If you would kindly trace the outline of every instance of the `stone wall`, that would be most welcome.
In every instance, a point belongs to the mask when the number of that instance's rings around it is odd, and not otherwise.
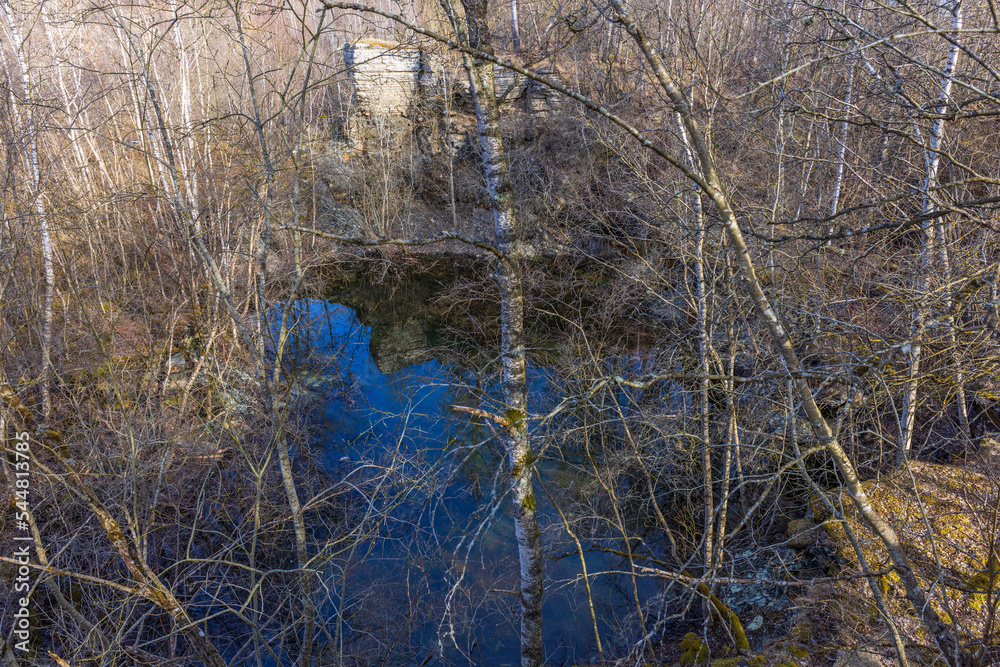
[[[356,112],[364,114],[391,115],[406,115],[417,94],[423,60],[419,49],[400,46],[392,47],[361,42],[346,44],[344,48],[344,61],[355,88],[354,103]]]
[[[450,82],[450,94],[453,98],[452,110],[472,112],[472,104],[467,78],[464,69],[451,67],[438,56],[404,45],[361,41],[345,44],[342,56],[355,89],[353,101],[354,113],[368,118],[383,117],[412,117],[414,104],[421,103],[430,109],[443,106],[446,80]],[[500,67],[494,67],[494,74],[497,93],[503,97],[503,104],[528,113],[541,115],[553,111],[558,103],[557,95],[520,75]]]

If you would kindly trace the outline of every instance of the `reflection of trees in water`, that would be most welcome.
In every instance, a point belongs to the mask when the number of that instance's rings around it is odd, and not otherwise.
[[[354,634],[352,642],[377,653],[391,624],[396,641],[405,634],[413,652],[420,646],[474,656],[477,650],[498,657],[506,650],[516,659],[516,598],[511,594],[517,584],[504,457],[492,422],[451,412],[451,405],[477,406],[496,411],[496,363],[470,344],[460,347],[441,346],[427,351],[439,360],[382,374],[372,365],[366,368],[383,379],[384,396],[395,409],[357,397],[355,407],[364,407],[378,416],[352,437],[364,459],[341,466],[346,473],[384,479],[375,496],[358,497],[368,508],[357,517],[378,516],[378,527],[336,567],[356,597],[344,599]],[[560,505],[585,544],[593,587],[600,592],[601,627],[616,634],[630,616],[628,600],[649,595],[647,590],[637,591],[617,561],[622,557],[599,550],[604,544],[620,549],[620,537],[601,519],[606,507],[588,501],[596,496],[585,466],[603,461],[607,444],[602,442],[590,451],[566,435],[586,427],[586,409],[577,407],[539,426],[532,434],[541,452],[537,467],[548,496],[539,495],[539,509],[551,559],[547,564],[548,590],[546,643],[554,657],[589,656],[588,606],[584,603],[576,551],[548,497]],[[564,373],[575,366],[567,360],[560,366],[529,369],[531,400],[541,413],[551,408],[575,385]],[[647,353],[621,356],[603,364],[599,373],[632,372],[650,362]],[[392,308],[392,314],[415,322],[424,312],[411,304],[409,309]],[[567,359],[572,349],[557,342],[549,346],[549,358]],[[471,340],[470,335],[451,323],[446,335]],[[392,326],[383,313],[375,313],[373,328]],[[366,600],[378,600],[390,606],[371,613]],[[581,387],[586,373],[581,366],[574,372]],[[355,330],[369,323],[360,317],[354,320]],[[485,318],[465,318],[477,328]],[[354,342],[355,351],[364,348],[363,340]],[[441,298],[433,298],[436,309],[443,307]],[[325,331],[342,329],[326,322]]]

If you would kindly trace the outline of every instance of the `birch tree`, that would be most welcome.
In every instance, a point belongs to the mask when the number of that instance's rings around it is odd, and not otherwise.
[[[12,39],[13,53],[20,76],[21,92],[20,100],[14,97],[13,108],[27,144],[25,159],[27,170],[30,176],[31,198],[36,213],[41,241],[45,281],[42,308],[41,353],[42,358],[41,387],[44,420],[48,420],[52,412],[51,384],[53,379],[52,366],[53,310],[55,282],[54,255],[52,237],[42,190],[42,179],[39,165],[38,130],[36,123],[28,44],[22,30],[23,20],[17,16],[8,0],[3,0],[0,4],[6,26]]]
[[[521,667],[540,666],[544,660],[542,641],[542,552],[533,485],[533,458],[528,429],[528,412],[524,330],[524,303],[521,276],[521,252],[514,210],[513,187],[510,180],[501,132],[499,108],[493,76],[493,63],[466,53],[463,59],[475,105],[478,137],[493,217],[495,243],[498,254],[496,279],[500,290],[501,360],[501,390],[504,409],[503,442],[510,468],[512,498],[520,568],[521,636]],[[464,18],[448,0],[441,1],[459,42],[479,52],[493,52],[488,22],[489,0],[462,0]]]
[[[513,187],[510,178],[501,131],[499,107],[493,73],[495,60],[489,21],[490,0],[461,0],[461,11],[449,0],[441,0],[441,6],[453,32],[453,39],[425,30],[415,31],[460,48],[472,95],[477,123],[477,135],[493,221],[494,242],[487,247],[496,257],[496,279],[500,293],[501,348],[500,352],[502,415],[492,419],[502,426],[502,442],[508,464],[519,564],[520,634],[521,662],[523,667],[540,665],[545,661],[542,641],[543,557],[534,490],[534,460],[529,434],[524,329],[524,302],[521,272],[523,259],[514,208]],[[408,28],[416,28],[416,24],[402,17],[369,6],[325,1],[325,7],[347,9],[385,17]],[[462,238],[445,232],[436,239],[420,240],[384,240],[373,244],[419,245],[447,238]],[[484,244],[466,239],[476,245]]]
[[[944,237],[945,227],[939,220],[925,220],[921,225],[922,236],[920,260],[920,277],[918,281],[918,296],[928,292],[931,284],[933,267],[936,263],[938,247],[945,280],[949,280],[947,241]],[[919,404],[919,377],[921,369],[922,347],[918,338],[909,348],[909,376],[903,409],[900,454],[901,459],[909,456],[912,446],[917,409]],[[936,208],[934,204],[938,181],[946,123],[945,117],[933,120],[928,143],[924,151],[925,175],[923,184],[921,214],[926,215]],[[962,50],[959,44],[951,43],[940,82],[940,90],[935,110],[942,114],[951,102],[951,91]],[[951,31],[961,31],[963,19],[962,0],[953,0],[947,4],[951,20]],[[968,437],[968,415],[961,374],[958,378],[958,408],[964,431]],[[924,309],[919,301],[913,313],[911,331],[916,331],[923,327]],[[956,342],[952,333],[952,344]]]

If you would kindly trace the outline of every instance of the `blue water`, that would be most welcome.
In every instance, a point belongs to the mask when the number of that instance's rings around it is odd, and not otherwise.
[[[292,346],[326,396],[319,414],[314,415],[316,455],[331,474],[358,486],[353,500],[362,507],[350,516],[359,525],[357,545],[333,558],[325,580],[330,591],[325,609],[330,634],[343,644],[345,655],[353,646],[366,647],[388,663],[519,665],[517,602],[517,555],[503,457],[490,426],[477,417],[452,411],[454,404],[499,412],[493,364],[481,369],[443,350],[415,350],[411,364],[382,372],[372,355],[372,330],[346,305],[314,300],[300,303],[301,333]],[[545,493],[536,490],[543,540],[559,558],[547,558],[544,620],[547,661],[552,664],[597,663],[594,632],[583,586],[579,559]],[[602,636],[621,633],[635,609],[627,578],[606,572],[623,570],[618,557],[591,551],[586,556]],[[530,411],[537,414],[554,406],[562,396],[558,374],[554,369],[528,365]],[[555,456],[539,462],[539,478],[554,494],[583,481],[581,472]],[[643,599],[653,593],[653,584],[640,581],[640,594]],[[372,660],[371,654],[358,649],[360,663]]]

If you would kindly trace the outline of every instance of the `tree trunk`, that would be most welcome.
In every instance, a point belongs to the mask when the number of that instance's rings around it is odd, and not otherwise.
[[[910,454],[915,425],[915,414],[919,401],[918,387],[921,365],[921,347],[918,339],[909,348],[910,367],[903,412],[902,436],[900,446],[900,462]],[[913,317],[912,330],[916,331],[922,324],[923,304],[919,300],[930,288],[930,271],[934,262],[935,243],[942,245],[942,259],[947,265],[947,252],[943,247],[946,240],[936,233],[939,229],[943,232],[943,222],[939,224],[930,219],[922,223],[923,237],[921,252],[921,276],[918,282],[919,292]],[[932,125],[930,143],[925,155],[926,171],[923,193],[922,213],[927,214],[934,208],[933,201],[934,191],[937,185],[941,159],[940,150],[944,139],[945,119],[937,118]],[[952,44],[942,78],[937,111],[943,112],[951,96],[951,89],[961,50],[957,45]],[[963,22],[962,5],[960,0],[952,0],[949,5],[952,21],[952,30],[961,30]],[[962,375],[958,374],[959,409],[964,429],[968,435],[968,424]],[[945,275],[946,280],[951,276]]]
[[[51,354],[54,290],[54,255],[49,225],[44,201],[41,192],[41,181],[37,145],[37,130],[34,120],[31,85],[26,42],[21,34],[20,26],[8,1],[0,1],[0,9],[14,42],[13,52],[19,66],[22,86],[22,98],[19,104],[14,97],[13,107],[16,113],[23,107],[23,129],[26,134],[28,143],[27,161],[31,179],[32,197],[37,215],[41,239],[45,279],[41,344],[42,366],[41,385],[44,422],[48,421],[52,411],[51,392],[52,370]]]
[[[519,28],[519,20],[518,16],[519,12],[519,0],[510,0],[511,23],[512,43],[512,50],[516,52],[521,50],[521,42]]]
[[[503,444],[510,463],[512,498],[520,567],[521,630],[521,667],[541,665],[544,659],[542,640],[542,551],[533,490],[533,459],[527,427],[527,394],[523,321],[523,300],[520,267],[520,250],[513,203],[513,188],[509,175],[501,134],[500,119],[491,62],[465,56],[464,60],[474,100],[484,173],[493,211],[495,244],[501,256],[496,268],[501,302],[501,326],[502,392],[508,425],[503,431]],[[488,28],[486,24],[487,0],[464,0],[469,45],[487,53],[490,49]]]

